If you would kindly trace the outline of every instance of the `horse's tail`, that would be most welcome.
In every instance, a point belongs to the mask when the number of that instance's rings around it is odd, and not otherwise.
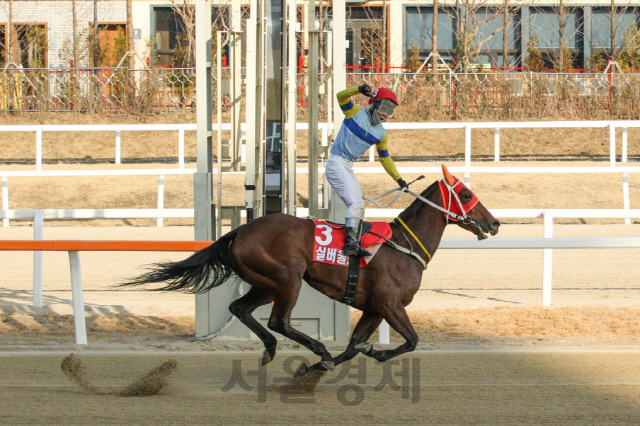
[[[232,246],[236,236],[236,231],[234,230],[219,239],[208,247],[197,252],[185,260],[174,262],[167,262],[152,264],[149,271],[129,281],[119,284],[119,286],[135,286],[154,283],[166,282],[165,286],[151,290],[158,291],[178,291],[188,293],[205,293],[211,289],[224,283],[235,271],[235,262],[232,252]]]

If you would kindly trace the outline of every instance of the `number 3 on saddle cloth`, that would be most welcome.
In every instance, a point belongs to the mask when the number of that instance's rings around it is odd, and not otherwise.
[[[349,259],[343,252],[345,233],[345,228],[343,224],[338,224],[327,221],[312,220],[315,227],[314,250],[313,261],[345,266],[349,266]],[[372,229],[361,237],[361,245],[369,250],[373,255],[359,258],[360,260],[359,266],[364,267],[372,260],[382,243],[391,237],[392,233],[389,223],[385,222],[371,222]]]

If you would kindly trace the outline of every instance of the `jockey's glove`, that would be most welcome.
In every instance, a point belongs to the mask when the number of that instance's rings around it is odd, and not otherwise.
[[[398,179],[397,182],[401,189],[402,188],[407,188],[408,190],[408,185],[406,181],[401,178],[402,179]]]
[[[368,84],[364,84],[360,86],[359,85],[358,89],[360,93],[368,97],[370,97],[372,94],[372,88]]]

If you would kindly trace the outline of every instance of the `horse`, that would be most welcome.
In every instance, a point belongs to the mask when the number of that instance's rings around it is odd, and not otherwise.
[[[444,179],[433,183],[419,195],[408,189],[401,189],[417,198],[391,224],[392,236],[378,251],[366,267],[361,269],[352,306],[362,312],[345,351],[334,358],[322,343],[293,328],[290,321],[303,281],[331,299],[342,301],[347,283],[348,267],[313,261],[314,226],[313,221],[279,213],[259,217],[229,232],[206,248],[181,261],[153,264],[149,271],[120,286],[135,286],[154,283],[166,283],[161,287],[152,290],[203,293],[223,284],[233,273],[252,286],[247,293],[230,304],[229,311],[257,335],[264,345],[261,363],[265,365],[275,358],[277,339],[251,315],[260,306],[273,303],[273,309],[267,324],[268,328],[302,345],[321,358],[311,368],[301,365],[303,371],[326,371],[362,353],[381,362],[414,350],[419,341],[405,308],[409,305],[420,286],[423,273],[438,247],[447,224],[453,223],[474,234],[481,240],[497,234],[500,224],[465,185],[450,174],[443,164]],[[367,341],[383,319],[406,340],[394,349],[377,350]]]

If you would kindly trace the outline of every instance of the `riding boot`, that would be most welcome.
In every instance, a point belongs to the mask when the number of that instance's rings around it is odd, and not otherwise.
[[[344,253],[346,256],[350,256],[354,255],[362,257],[371,256],[371,253],[366,249],[360,246],[360,241],[362,226],[361,220],[356,218],[348,218],[345,227],[346,232],[345,237]]]

